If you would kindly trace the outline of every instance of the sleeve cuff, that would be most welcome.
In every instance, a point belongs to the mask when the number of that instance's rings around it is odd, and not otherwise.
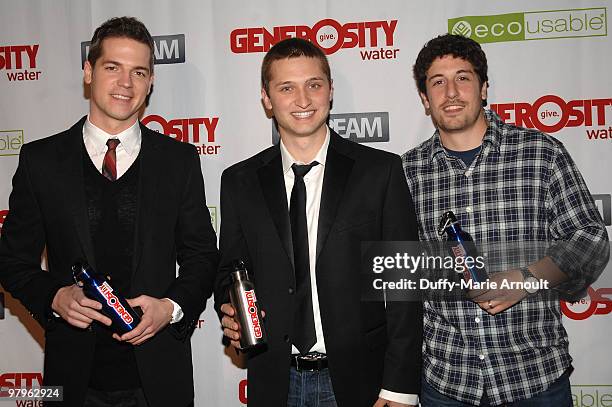
[[[174,324],[182,320],[184,315],[182,309],[176,302],[169,298],[163,298],[171,302],[173,306],[172,318],[171,319],[170,324]]]
[[[400,393],[389,391],[382,388],[379,394],[379,397],[394,402],[412,405],[418,405],[419,400],[419,396],[416,394],[410,394]]]

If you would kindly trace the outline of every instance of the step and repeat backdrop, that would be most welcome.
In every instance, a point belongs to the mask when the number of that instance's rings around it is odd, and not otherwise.
[[[466,35],[482,43],[490,64],[489,108],[498,112],[504,121],[550,133],[564,143],[579,166],[608,228],[612,223],[612,161],[612,34],[608,34],[610,1],[528,0],[512,1],[461,1],[431,0],[427,2],[385,1],[314,0],[307,2],[279,1],[138,1],[0,0],[0,228],[7,213],[11,183],[22,144],[65,130],[88,111],[82,68],[94,28],[112,16],[133,15],[146,24],[155,40],[155,86],[141,121],[151,128],[197,148],[206,184],[207,199],[214,228],[220,225],[219,193],[220,175],[225,168],[269,146],[277,137],[260,101],[259,69],[264,53],[279,39],[297,36],[307,38],[324,49],[330,60],[335,91],[330,126],[343,136],[355,142],[401,154],[432,135],[433,127],[419,100],[411,74],[416,55],[426,41],[439,34],[449,32]],[[576,370],[572,377],[574,406],[612,406],[612,369],[609,339],[612,335],[612,285],[608,269],[580,303],[561,303]],[[244,362],[233,350],[222,347],[220,326],[210,300],[192,338],[197,406],[241,406],[247,404],[248,392]],[[0,289],[0,386],[39,384],[43,376],[44,332],[18,302]],[[17,403],[4,401],[1,406]]]

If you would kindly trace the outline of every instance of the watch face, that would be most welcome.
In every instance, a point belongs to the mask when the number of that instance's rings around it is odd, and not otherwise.
[[[532,294],[536,293],[539,289],[539,280],[532,276],[530,276],[525,279],[524,278],[525,287],[525,291],[530,294]]]

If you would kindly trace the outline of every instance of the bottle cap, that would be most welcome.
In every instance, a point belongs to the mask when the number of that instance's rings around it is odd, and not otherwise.
[[[234,281],[248,280],[248,273],[245,265],[243,261],[239,259],[233,261],[233,268],[235,270],[231,273],[232,281],[236,282]]]
[[[89,265],[86,263],[76,262],[72,267],[72,273],[75,284],[81,287],[83,286],[83,280],[90,278]]]
[[[457,223],[457,219],[455,215],[452,211],[447,211],[445,212],[444,212],[441,218],[438,228],[438,233],[439,235],[443,235],[446,229],[447,228],[452,224],[453,224]]]
[[[233,269],[236,271],[246,271],[246,267],[244,261],[240,259],[238,259],[233,261]]]

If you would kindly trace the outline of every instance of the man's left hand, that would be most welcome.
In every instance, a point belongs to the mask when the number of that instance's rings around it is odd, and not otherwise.
[[[133,307],[139,306],[143,312],[140,323],[131,331],[122,335],[113,334],[113,338],[118,340],[127,342],[133,345],[140,345],[155,335],[171,321],[173,309],[172,303],[166,299],[159,299],[145,295],[142,295],[132,299],[127,299],[128,304]]]
[[[373,406],[374,407],[416,407],[416,406],[408,404],[401,403],[387,400],[382,398],[379,398]]]
[[[520,270],[510,270],[493,274],[489,277],[489,283],[493,282],[497,283],[497,289],[490,289],[486,288],[470,290],[467,294],[468,298],[477,303],[485,311],[492,315],[499,313],[513,306],[527,296],[525,289],[517,289],[501,288],[501,284],[505,279],[508,283],[517,282],[523,282],[523,276]]]

